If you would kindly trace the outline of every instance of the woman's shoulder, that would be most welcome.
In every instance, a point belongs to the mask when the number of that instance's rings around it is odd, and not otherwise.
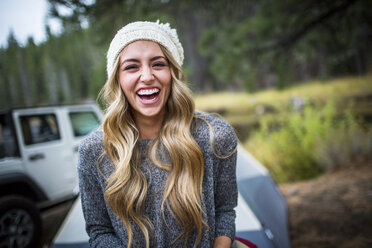
[[[224,129],[232,129],[231,125],[218,114],[216,113],[209,113],[197,110],[196,112],[195,110],[195,115],[194,115],[196,119],[202,119],[207,122],[214,127]]]
[[[236,149],[237,143],[237,138],[234,129],[228,122],[224,120],[220,117],[216,115],[203,112],[199,111],[195,111],[195,118],[197,121],[197,134],[199,135],[206,136],[211,140],[214,145],[216,152],[222,155],[226,153],[230,153]],[[210,139],[210,134],[212,137]],[[209,135],[206,134],[209,133]]]

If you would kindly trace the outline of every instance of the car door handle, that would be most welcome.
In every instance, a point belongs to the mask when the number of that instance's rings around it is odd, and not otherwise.
[[[31,161],[35,161],[40,159],[44,159],[45,157],[46,156],[42,153],[39,153],[31,155],[29,157],[30,162]]]

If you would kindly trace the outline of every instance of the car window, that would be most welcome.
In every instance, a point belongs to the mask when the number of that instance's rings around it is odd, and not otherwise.
[[[90,111],[85,111],[87,112],[72,112],[69,114],[71,123],[73,130],[74,136],[76,137],[83,136],[89,133],[95,129],[100,125],[100,122],[97,116],[94,112]]]
[[[19,117],[21,125],[25,145],[29,145],[47,142],[58,140],[60,139],[60,134],[55,114],[41,114],[39,115],[21,116]]]
[[[9,116],[5,114],[1,114],[0,117],[0,160],[1,158],[10,157],[14,157],[19,156],[17,141],[13,131],[13,126],[11,125]]]

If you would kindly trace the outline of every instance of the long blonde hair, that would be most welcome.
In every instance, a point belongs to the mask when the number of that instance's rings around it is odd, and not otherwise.
[[[204,163],[202,151],[191,134],[191,128],[194,117],[194,104],[190,90],[181,79],[184,74],[181,68],[165,48],[159,45],[169,63],[172,80],[171,91],[166,106],[168,114],[166,116],[159,134],[151,143],[149,150],[150,157],[156,166],[169,172],[165,187],[161,209],[164,210],[164,204],[182,228],[182,232],[177,238],[184,237],[186,246],[189,236],[196,230],[196,240],[194,247],[201,241],[203,226],[208,226],[203,218],[205,214],[202,209],[202,184],[204,172]],[[143,234],[146,242],[146,247],[150,246],[150,235],[153,230],[153,224],[143,212],[143,206],[148,187],[146,177],[139,167],[140,161],[138,144],[139,134],[133,117],[131,108],[121,88],[117,78],[117,73],[119,64],[117,60],[114,72],[105,84],[100,94],[108,105],[105,118],[103,124],[105,153],[109,156],[115,166],[115,170],[107,180],[107,184],[105,192],[105,197],[111,210],[123,221],[128,233],[128,247],[130,247],[133,239],[133,230],[130,219],[139,227]],[[168,154],[170,159],[169,164],[158,157],[159,148]],[[163,219],[165,219],[163,210]]]

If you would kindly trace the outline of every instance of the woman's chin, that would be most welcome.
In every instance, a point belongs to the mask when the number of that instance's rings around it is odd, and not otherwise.
[[[165,110],[157,107],[155,107],[151,108],[139,109],[139,111],[136,110],[134,114],[141,118],[155,119],[159,118],[159,119],[161,122],[164,116]]]

